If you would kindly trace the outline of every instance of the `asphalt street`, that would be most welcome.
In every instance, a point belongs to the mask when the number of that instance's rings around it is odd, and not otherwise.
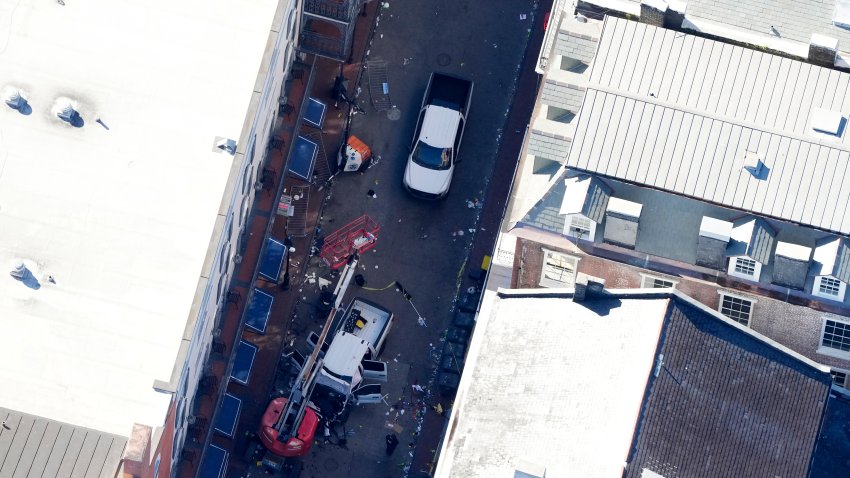
[[[425,465],[435,452],[419,443],[422,415],[452,405],[431,388],[437,357],[466,272],[481,265],[465,263],[479,227],[479,217],[488,205],[484,200],[516,84],[519,68],[537,11],[537,3],[530,0],[398,0],[383,3],[368,60],[385,60],[393,111],[377,111],[371,106],[368,88],[369,70],[363,72],[359,101],[367,113],[354,116],[350,131],[372,147],[376,163],[363,173],[343,173],[335,178],[320,221],[324,235],[367,213],[381,226],[377,247],[362,256],[359,270],[366,280],[366,288],[351,286],[348,296],[358,295],[380,303],[397,315],[382,358],[390,364],[390,383],[385,385],[386,403],[355,408],[344,430],[334,431],[347,439],[343,448],[336,439],[314,447],[304,462],[304,477],[372,477],[425,476],[429,470]],[[447,199],[435,202],[421,201],[408,195],[402,185],[402,176],[421,100],[431,71],[448,72],[475,81],[472,104],[452,187]],[[324,318],[313,309],[318,288],[306,283],[293,328],[303,338],[308,330],[318,330]],[[330,277],[330,271],[315,258],[307,270],[308,277]],[[401,443],[390,458],[385,453],[385,434],[396,433]],[[395,281],[401,282],[413,298],[409,303],[394,287],[384,288]]]

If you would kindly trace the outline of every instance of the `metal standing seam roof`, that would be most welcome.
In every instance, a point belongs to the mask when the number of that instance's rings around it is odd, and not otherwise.
[[[850,137],[845,126],[841,139],[809,134],[811,113],[814,107],[850,113],[850,74],[844,73],[737,46],[618,18],[607,17],[592,69],[583,107],[579,114],[568,161],[569,166],[751,212],[845,234],[850,233],[850,214],[837,205],[850,203]],[[741,167],[744,152],[757,151],[763,159],[764,167],[758,178]]]
[[[0,477],[67,477],[102,478],[115,476],[126,446],[127,438],[72,425],[0,407],[0,416],[4,425],[0,430]]]

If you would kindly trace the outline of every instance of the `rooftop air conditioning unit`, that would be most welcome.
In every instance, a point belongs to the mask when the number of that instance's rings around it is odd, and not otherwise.
[[[26,275],[28,270],[26,266],[23,261],[17,260],[12,262],[10,274],[14,278],[19,280],[23,280]]]
[[[12,86],[8,86],[3,90],[2,95],[3,101],[10,107],[14,109],[19,110],[23,108],[27,105],[27,100],[23,92],[19,89]]]
[[[75,102],[66,97],[58,97],[54,103],[53,110],[52,110],[55,115],[62,120],[72,124],[76,122],[79,116]]]

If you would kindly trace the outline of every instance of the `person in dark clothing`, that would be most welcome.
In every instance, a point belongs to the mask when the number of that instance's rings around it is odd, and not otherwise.
[[[386,452],[387,456],[392,455],[397,446],[399,442],[398,437],[394,434],[387,434],[386,437]]]

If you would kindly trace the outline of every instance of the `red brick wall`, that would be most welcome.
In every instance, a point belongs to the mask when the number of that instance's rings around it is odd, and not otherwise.
[[[723,287],[715,283],[690,277],[672,276],[623,263],[586,254],[571,244],[568,250],[548,246],[527,239],[519,238],[517,242],[515,280],[517,288],[538,288],[541,275],[544,249],[555,250],[579,258],[577,271],[606,280],[606,289],[641,288],[643,274],[671,278],[677,282],[676,289],[711,308],[717,311],[720,301],[720,290],[756,300],[749,325],[752,329],[785,346],[819,363],[844,369],[850,369],[850,361],[817,353],[824,317],[847,321],[846,317],[787,303],[742,290]]]
[[[151,456],[151,463],[148,472],[143,478],[169,478],[171,467],[173,460],[171,455],[173,442],[176,407],[173,398],[171,403],[162,434],[157,447],[153,452]],[[154,466],[157,456],[161,457],[157,477],[154,476]]]

